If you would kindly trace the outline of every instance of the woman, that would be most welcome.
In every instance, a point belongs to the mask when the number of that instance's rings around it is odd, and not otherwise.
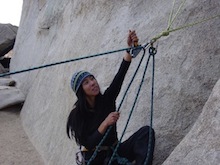
[[[71,81],[71,86],[76,95],[78,99],[73,110],[71,112],[68,118],[67,125],[67,133],[69,138],[75,138],[77,144],[82,146],[83,155],[84,155],[85,162],[88,162],[94,151],[96,147],[102,139],[107,129],[111,126],[113,127],[100,148],[100,150],[95,158],[90,164],[96,165],[100,165],[107,164],[112,153],[112,147],[114,147],[118,140],[117,136],[116,123],[120,116],[119,112],[116,112],[116,107],[115,102],[118,95],[120,91],[123,81],[128,69],[132,59],[131,55],[127,51],[120,66],[120,67],[111,84],[102,95],[100,92],[100,88],[98,83],[94,76],[90,73],[85,71],[81,71],[74,74]],[[149,160],[148,165],[152,164],[155,138],[154,135],[154,130],[148,126],[144,126],[135,133],[127,140],[120,144],[117,154],[121,157],[125,158],[131,162],[135,162],[136,165],[142,165],[144,162],[147,155],[149,133],[149,129],[152,129],[152,140]],[[127,39],[127,43],[130,48],[136,42],[138,42],[138,38],[135,31],[130,31]],[[112,164],[119,164],[116,160]]]

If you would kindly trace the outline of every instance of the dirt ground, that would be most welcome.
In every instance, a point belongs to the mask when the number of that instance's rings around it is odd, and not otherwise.
[[[20,112],[21,106],[13,106],[13,107],[2,109],[0,111],[0,165],[42,165],[44,164],[42,159],[32,144],[29,140],[28,137],[24,131],[22,125],[20,117]]]

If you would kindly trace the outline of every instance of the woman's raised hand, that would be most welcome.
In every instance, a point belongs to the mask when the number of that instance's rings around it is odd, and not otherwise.
[[[129,30],[129,31],[128,38],[127,39],[127,43],[129,47],[134,46],[138,46],[135,44],[138,44],[138,40],[139,40],[134,29],[133,31]]]
[[[139,40],[134,29],[133,31],[129,30],[129,32],[127,39],[127,43],[128,47],[138,46],[138,40]],[[132,57],[130,53],[129,52],[126,52],[125,56],[124,54],[124,60],[130,62],[132,61]]]

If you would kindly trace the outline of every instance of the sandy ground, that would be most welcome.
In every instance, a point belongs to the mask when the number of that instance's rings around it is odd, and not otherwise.
[[[40,156],[34,147],[29,140],[28,137],[24,131],[22,125],[20,117],[20,111],[21,107],[19,106],[12,106],[14,107],[7,108],[0,110],[0,165],[42,165],[44,164],[41,157]]]

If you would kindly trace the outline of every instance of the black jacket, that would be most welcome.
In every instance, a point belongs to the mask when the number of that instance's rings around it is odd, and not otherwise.
[[[110,113],[115,111],[116,109],[116,99],[121,89],[122,84],[124,80],[124,78],[131,63],[124,60],[123,60],[118,71],[109,87],[106,90],[103,95],[102,95],[96,99],[95,107],[92,111],[88,111],[87,115],[85,117],[85,123],[84,130],[82,131],[86,131],[85,136],[81,139],[80,140],[81,145],[85,146],[86,148],[90,150],[94,148],[99,144],[103,137],[103,135],[98,132],[98,128],[100,125]],[[113,127],[102,145],[105,146],[111,146],[117,139],[116,123],[115,125],[114,123]]]

